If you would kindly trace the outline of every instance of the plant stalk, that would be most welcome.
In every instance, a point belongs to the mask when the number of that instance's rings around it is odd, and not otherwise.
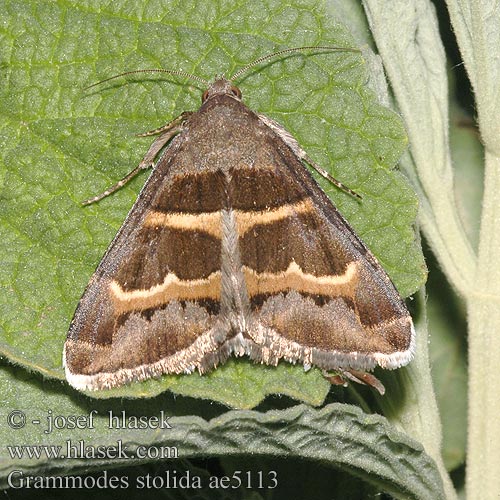
[[[468,299],[469,335],[469,410],[467,471],[466,486],[469,499],[476,498],[480,491],[482,499],[497,499],[500,490],[500,399],[495,380],[500,361],[500,157],[487,150],[485,156],[485,187],[481,225],[478,265],[474,289]]]

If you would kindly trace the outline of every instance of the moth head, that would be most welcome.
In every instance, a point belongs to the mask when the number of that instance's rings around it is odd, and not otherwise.
[[[216,95],[227,95],[236,99],[241,100],[242,95],[240,89],[233,84],[231,80],[227,80],[225,77],[220,77],[213,82],[205,91],[202,96],[202,102],[204,102]]]

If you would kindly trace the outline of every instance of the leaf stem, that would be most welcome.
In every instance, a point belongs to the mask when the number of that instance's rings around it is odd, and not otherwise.
[[[500,5],[492,0],[474,0],[470,2],[447,0],[450,17],[457,40],[475,95],[478,122],[485,151],[484,193],[480,227],[478,260],[473,289],[466,295],[469,323],[469,401],[468,446],[466,487],[469,498],[480,496],[483,500],[497,498],[500,487],[500,401],[496,388],[491,386],[491,378],[496,374],[500,361],[500,136],[500,95],[498,81],[500,74],[500,60],[498,56],[498,47],[500,43]]]
[[[467,489],[471,497],[480,490],[483,499],[497,498],[500,488],[500,417],[500,400],[496,387],[491,384],[497,374],[500,357],[500,262],[499,256],[500,246],[500,157],[486,150],[485,159],[485,184],[479,248],[479,258],[474,292],[468,297],[469,335],[469,407]]]

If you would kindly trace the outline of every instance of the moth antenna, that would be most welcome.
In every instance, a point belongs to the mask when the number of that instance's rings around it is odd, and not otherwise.
[[[84,88],[83,90],[87,90],[91,88],[109,81],[123,76],[140,73],[166,73],[171,75],[182,76],[199,82],[204,84],[205,86],[209,86],[210,83],[206,80],[196,75],[191,74],[180,70],[173,70],[157,68],[155,69],[145,69],[129,71],[118,74],[97,82],[90,85]]]
[[[289,53],[305,51],[309,50],[330,51],[339,51],[356,52],[360,52],[360,49],[339,47],[327,46],[304,46],[302,47],[294,47],[281,50],[261,57],[246,65],[235,73],[230,79],[230,81],[236,80],[239,77],[244,73],[253,67],[263,62],[278,56]]]

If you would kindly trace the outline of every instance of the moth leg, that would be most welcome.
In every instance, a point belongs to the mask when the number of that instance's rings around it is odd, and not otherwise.
[[[383,396],[385,392],[385,387],[380,380],[376,378],[373,374],[361,371],[351,369],[347,370],[340,370],[339,368],[338,373],[331,375],[325,370],[323,370],[323,376],[331,383],[335,385],[347,385],[347,380],[349,380],[364,385],[368,385],[374,388]]]
[[[141,171],[154,166],[154,160],[162,148],[171,140],[173,136],[180,132],[183,128],[186,120],[191,114],[191,112],[184,112],[167,124],[155,130],[138,135],[141,136],[146,136],[160,134],[151,145],[143,159],[138,166],[115,184],[100,194],[92,198],[83,201],[81,205],[88,205],[94,203],[115,192],[127,183]]]
[[[363,198],[360,195],[343,184],[332,176],[325,170],[314,162],[300,146],[294,137],[278,123],[262,114],[258,114],[259,118],[275,132],[279,135],[284,142],[290,147],[297,157],[309,164],[313,168],[323,177],[343,191],[359,199]]]
[[[135,170],[147,169],[154,166],[154,161],[157,155],[160,151],[172,138],[172,137],[181,132],[184,127],[186,121],[193,112],[183,112],[182,114],[167,124],[159,128],[139,135],[140,136],[147,136],[160,134],[151,145],[143,159]]]
[[[184,112],[176,118],[170,122],[160,127],[137,135],[139,137],[145,137],[155,135],[162,134],[175,128],[182,124],[188,117],[194,113],[192,112]]]
[[[302,159],[318,172],[323,177],[343,191],[359,199],[363,199],[360,195],[333,177],[328,172],[318,165],[304,152]]]

